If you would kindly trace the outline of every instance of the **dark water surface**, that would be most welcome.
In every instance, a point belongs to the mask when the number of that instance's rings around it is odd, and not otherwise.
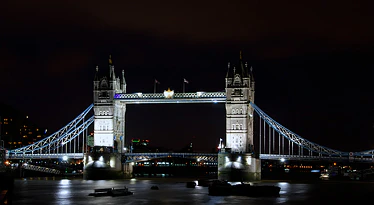
[[[185,179],[161,179],[103,180],[82,180],[78,179],[72,180],[65,179],[59,180],[20,180],[15,180],[15,187],[13,204],[54,204],[65,205],[94,204],[98,205],[111,204],[119,205],[120,204],[187,204],[249,204],[253,205],[276,204],[349,204],[365,203],[372,201],[374,196],[374,182],[364,182],[346,181],[342,182],[332,181],[320,181],[311,183],[307,182],[294,182],[266,181],[260,182],[257,184],[281,186],[280,197],[256,197],[234,196],[209,196],[207,187],[186,188],[186,182],[193,180]],[[126,185],[135,195],[111,197],[112,196],[99,197],[87,196],[98,188],[122,188]],[[150,187],[156,184],[160,190],[151,190]]]

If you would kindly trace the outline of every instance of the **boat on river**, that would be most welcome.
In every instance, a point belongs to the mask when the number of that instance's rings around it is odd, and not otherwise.
[[[98,189],[96,189],[95,188],[94,193],[90,193],[89,196],[93,196],[97,197],[102,196],[122,196],[133,195],[133,192],[129,191],[127,187],[126,186],[122,189],[108,188]]]

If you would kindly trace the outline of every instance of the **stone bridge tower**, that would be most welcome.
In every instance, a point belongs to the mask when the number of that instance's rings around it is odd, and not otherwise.
[[[252,66],[248,72],[248,67],[247,63],[243,64],[241,51],[238,65],[231,66],[233,65],[228,64],[228,70],[225,83],[227,100],[226,98],[226,146],[219,152],[218,167],[218,178],[221,179],[231,181],[246,181],[261,180],[261,167],[260,160],[255,157],[254,146],[253,118],[254,110],[250,103],[250,102],[254,102],[254,95],[255,91],[254,86],[254,80],[252,70]]]
[[[94,144],[89,153],[85,154],[85,165],[84,178],[89,179],[99,179],[112,178],[111,176],[115,175],[114,171],[122,171],[123,167],[121,161],[121,155],[124,151],[125,141],[125,116],[126,108],[125,104],[114,100],[115,93],[126,93],[126,83],[124,75],[124,71],[122,71],[122,80],[118,77],[116,78],[111,58],[109,58],[109,73],[106,69],[103,71],[99,70],[98,65],[96,68],[93,93],[94,101]]]
[[[99,72],[98,66],[96,69],[96,73],[94,81],[94,113],[95,117],[94,122],[94,146],[102,146],[109,147],[113,148],[113,152],[123,153],[123,149],[125,140],[125,116],[126,108],[125,104],[118,101],[114,101],[114,97],[116,93],[126,93],[126,83],[124,75],[124,71],[122,71],[122,79],[116,78],[111,58],[109,60],[109,70],[108,75]]]

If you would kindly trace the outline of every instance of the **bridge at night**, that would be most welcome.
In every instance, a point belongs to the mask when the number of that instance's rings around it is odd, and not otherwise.
[[[246,62],[244,65],[241,58],[237,68],[229,65],[226,79],[226,92],[201,92],[175,93],[171,90],[166,90],[162,93],[126,93],[126,82],[123,70],[121,77],[115,77],[114,66],[110,64],[111,71],[109,76],[96,76],[94,80],[94,103],[61,129],[46,138],[27,146],[7,151],[6,158],[11,159],[55,159],[65,157],[76,159],[83,159],[88,153],[87,137],[90,130],[94,129],[94,146],[103,147],[111,147],[120,158],[121,164],[127,164],[155,159],[173,157],[194,159],[199,161],[212,162],[219,162],[219,157],[221,153],[243,154],[254,159],[279,160],[295,160],[302,161],[313,160],[356,161],[374,163],[374,150],[366,150],[358,152],[349,152],[332,149],[308,140],[291,131],[270,117],[254,103],[254,81],[252,73],[252,68],[248,68]],[[226,137],[220,146],[220,153],[131,153],[125,150],[125,117],[126,109],[131,109],[132,104],[179,104],[203,103],[221,103],[226,105]],[[253,119],[258,118],[258,126],[254,127]]]

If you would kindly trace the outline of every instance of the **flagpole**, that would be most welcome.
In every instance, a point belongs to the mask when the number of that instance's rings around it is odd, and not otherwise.
[[[185,82],[183,80],[183,93],[185,93]]]
[[[154,82],[154,93],[156,93],[156,79]]]

